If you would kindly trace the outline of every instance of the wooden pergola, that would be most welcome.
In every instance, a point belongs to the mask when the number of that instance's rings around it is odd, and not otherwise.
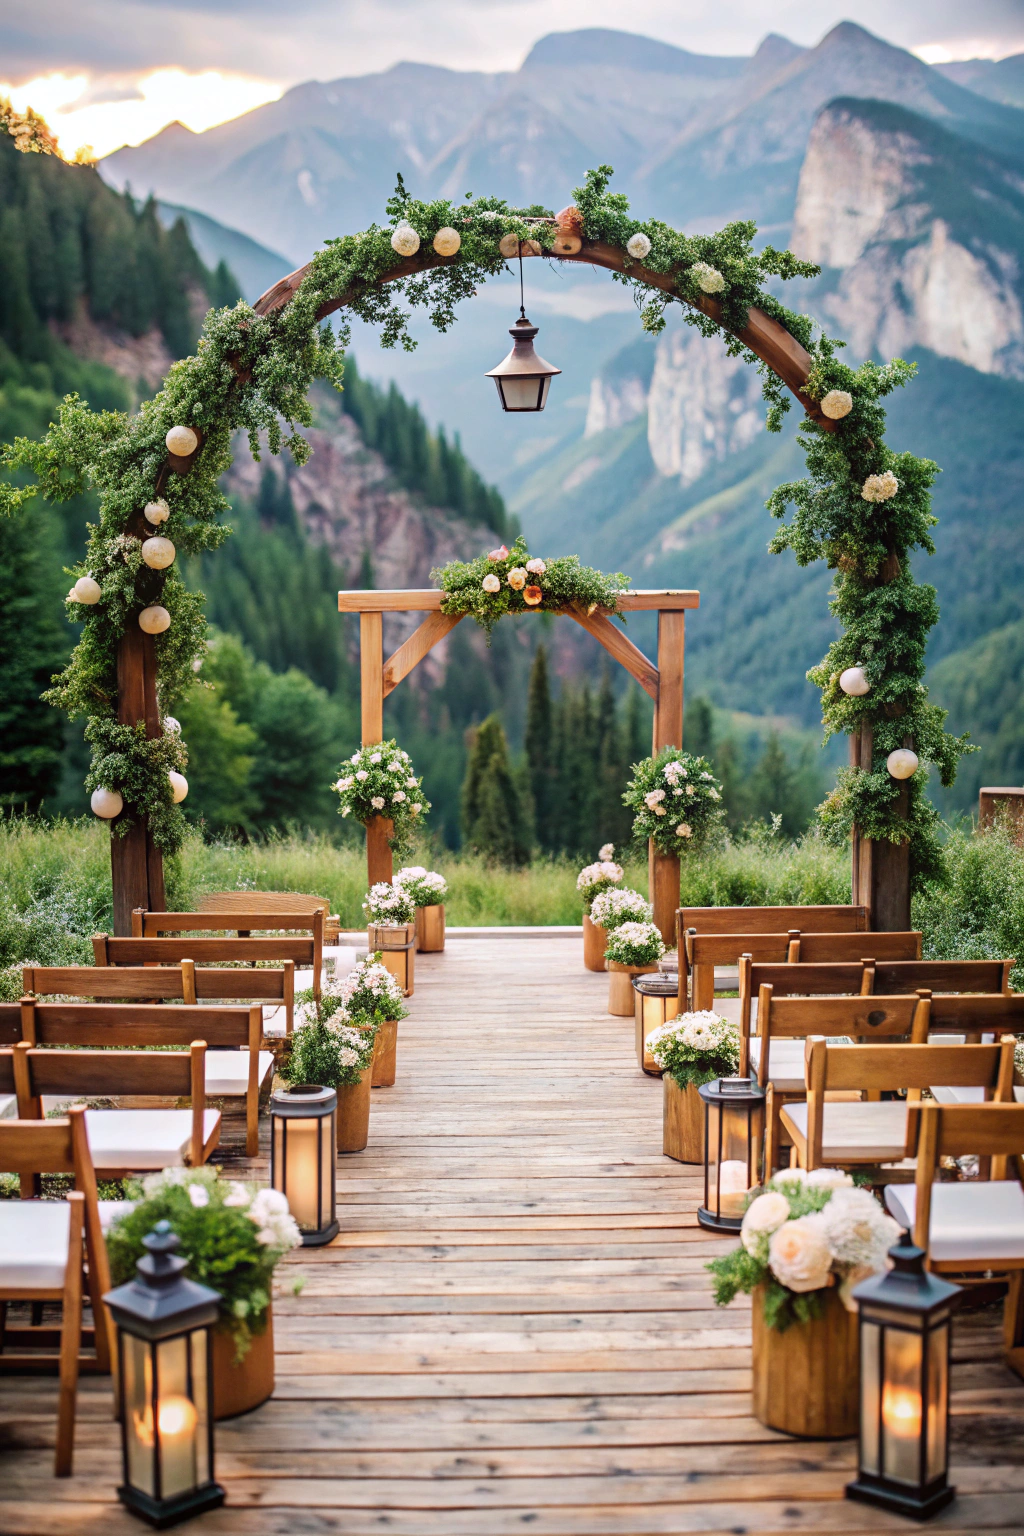
[[[363,746],[383,740],[383,700],[461,620],[461,616],[441,612],[442,591],[432,589],[387,590],[346,590],[338,593],[338,610],[360,614],[361,735]],[[668,746],[682,747],[686,610],[699,608],[700,592],[691,590],[644,590],[621,593],[618,608],[624,613],[651,611],[658,614],[657,666],[651,662],[604,610],[589,611],[570,607],[529,611],[559,613],[576,621],[614,657],[654,701],[653,754]],[[649,885],[655,920],[667,943],[673,943],[680,888],[679,858],[657,852],[649,845]],[[388,841],[393,829],[390,820],[378,816],[367,827],[368,883],[392,880],[393,864]],[[421,611],[426,617],[386,661],[383,652],[383,614]]]

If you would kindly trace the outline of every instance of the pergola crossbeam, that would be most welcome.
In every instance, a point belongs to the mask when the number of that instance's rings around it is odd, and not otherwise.
[[[460,621],[462,615],[448,615],[436,611],[430,613],[383,665],[383,696],[387,697],[393,690]]]
[[[601,613],[589,615],[567,610],[567,614],[589,633],[620,663],[648,694],[657,705],[659,697],[659,670],[620,629]]]

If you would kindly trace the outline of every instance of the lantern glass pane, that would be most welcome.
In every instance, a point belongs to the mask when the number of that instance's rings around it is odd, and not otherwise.
[[[930,1481],[944,1474],[947,1466],[948,1398],[946,1383],[948,1369],[949,1327],[948,1321],[929,1333],[927,1345],[928,1355],[926,1481]]]
[[[749,1108],[727,1104],[722,1106],[721,1161],[718,1170],[719,1211],[722,1216],[742,1217],[745,1209],[747,1192],[758,1180],[759,1161],[754,1121],[758,1119],[757,1111],[751,1112]]]
[[[542,409],[546,399],[550,376],[524,375],[505,375],[496,380],[506,411],[536,411]]]
[[[881,1413],[883,1429],[883,1475],[891,1480],[917,1486],[920,1481],[921,1459],[920,1454],[922,1423],[922,1339],[921,1334],[892,1327],[885,1329]]]
[[[880,1378],[879,1371],[881,1330],[876,1323],[862,1321],[860,1330],[861,1380],[860,1462],[863,1472],[877,1476],[881,1474],[879,1433],[880,1403]]]
[[[719,1104],[709,1102],[706,1106],[706,1155],[705,1178],[705,1207],[710,1214],[714,1216],[721,1214],[719,1208],[719,1135],[721,1124],[721,1116]]]
[[[155,1498],[155,1438],[153,1430],[153,1369],[149,1343],[123,1330],[119,1336],[123,1367],[126,1458],[126,1478],[129,1485]]]
[[[206,1328],[194,1330],[190,1337],[193,1400],[197,1417],[196,1442],[196,1480],[199,1485],[212,1480],[210,1421],[209,1417],[210,1403],[209,1365],[210,1335]]]
[[[160,1342],[156,1347],[157,1371],[157,1435],[160,1464],[160,1498],[170,1499],[194,1489],[198,1482],[196,1452],[198,1417],[192,1394],[190,1336],[186,1334]]]
[[[292,1215],[302,1231],[317,1231],[320,1227],[320,1212],[318,1200],[319,1138],[320,1118],[282,1117],[277,1118],[277,1125],[283,1127],[285,1153],[284,1160],[284,1190]]]
[[[321,1206],[319,1216],[319,1226],[321,1230],[329,1226],[335,1219],[335,1170],[336,1114],[333,1112],[319,1121],[321,1136],[320,1155],[321,1165],[320,1174]]]

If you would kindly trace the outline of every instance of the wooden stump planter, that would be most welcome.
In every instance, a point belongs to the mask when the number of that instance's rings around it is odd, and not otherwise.
[[[584,965],[589,971],[602,972],[606,970],[605,949],[607,945],[607,931],[604,927],[594,923],[588,913],[583,914],[583,931]]]
[[[416,923],[399,925],[369,925],[367,931],[367,943],[370,954],[380,951],[383,965],[396,977],[405,997],[412,995],[414,988],[414,960],[416,944]]]
[[[275,1386],[272,1304],[268,1307],[265,1329],[252,1337],[250,1346],[241,1360],[236,1360],[236,1342],[229,1331],[219,1328],[214,1329],[211,1336],[214,1416],[216,1420],[231,1418],[255,1409],[271,1396]]]
[[[705,1154],[705,1121],[704,1104],[694,1083],[682,1088],[670,1073],[663,1074],[663,1154],[681,1162],[703,1165]]]
[[[752,1293],[753,1360],[753,1411],[758,1420],[767,1427],[800,1437],[834,1439],[856,1435],[859,1423],[859,1372],[858,1317],[845,1308],[834,1285],[824,1291],[822,1316],[805,1323],[794,1323],[784,1331],[767,1327],[763,1318],[765,1285],[759,1285]]]
[[[635,966],[609,961],[607,967],[609,974],[609,992],[608,1013],[619,1016],[633,1016],[635,1009],[634,1000],[633,977],[657,972],[657,964]]]
[[[363,1070],[356,1084],[338,1086],[337,1091],[337,1153],[350,1153],[365,1150],[368,1139],[373,1062]]]
[[[397,1021],[386,1021],[379,1026],[375,1041],[372,1063],[371,1083],[374,1088],[391,1086],[395,1083],[397,1060]]]
[[[442,952],[445,947],[445,907],[443,903],[417,907],[415,923],[417,949],[422,953],[431,953]]]

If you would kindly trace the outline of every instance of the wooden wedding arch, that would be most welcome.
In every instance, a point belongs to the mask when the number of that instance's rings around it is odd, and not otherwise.
[[[366,743],[382,739],[382,700],[459,621],[440,612],[441,593],[434,590],[395,592],[353,591],[339,592],[339,609],[360,614],[362,740]],[[652,610],[659,614],[657,667],[602,614],[569,616],[587,628],[655,700],[654,747],[682,744],[685,609],[699,607],[698,592],[653,591],[624,593],[619,603],[623,611]],[[909,844],[873,843],[854,833],[852,902],[869,906],[874,928],[909,928]],[[131,911],[137,907],[160,911],[165,905],[161,855],[147,829],[141,826],[112,841],[115,930],[130,933]],[[822,430],[833,431],[836,425],[804,391],[812,363],[808,352],[778,321],[757,307],[749,308],[747,326],[734,333],[743,344],[784,382],[806,413]],[[153,639],[132,630],[123,636],[118,655],[118,718],[125,721],[145,720],[148,736],[159,732]],[[549,258],[628,274],[630,278],[678,298],[671,274],[651,270],[610,243],[581,239],[578,250],[553,250]],[[675,926],[667,917],[678,901],[678,861],[651,853],[651,886],[658,925],[669,937]],[[426,611],[424,621],[385,663],[383,656],[382,621],[384,611]],[[397,263],[378,280],[381,285],[459,262],[459,256],[444,257],[427,247]],[[258,315],[267,316],[283,309],[293,298],[309,268],[308,263],[276,282],[253,306]],[[369,880],[389,878],[392,863],[384,825],[368,828],[367,851]],[[721,324],[723,307],[713,296],[701,294],[696,300],[681,300]],[[348,305],[357,295],[348,290],[319,305],[318,320]],[[193,461],[168,456],[166,472],[187,473]],[[860,762],[861,739],[851,738],[852,760]],[[524,243],[523,258],[540,254]]]

